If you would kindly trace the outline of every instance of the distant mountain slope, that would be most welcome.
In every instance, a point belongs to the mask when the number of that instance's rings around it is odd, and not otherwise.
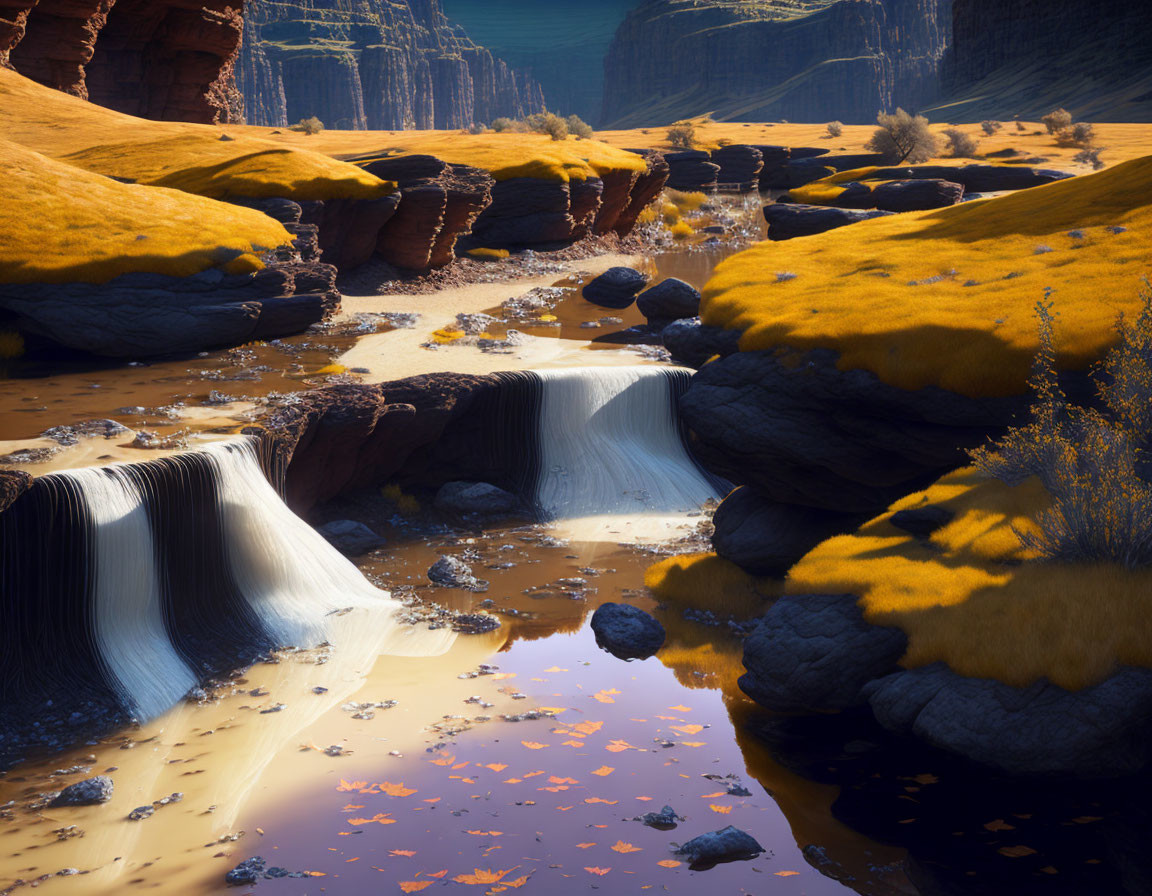
[[[640,0],[468,0],[443,0],[445,13],[453,21],[461,24],[471,37],[516,68],[528,72],[541,83],[550,109],[563,114],[576,114],[594,124],[600,119],[604,79],[604,60],[617,28],[631,9],[639,5]]]
[[[1127,0],[954,0],[954,42],[943,63],[943,97],[938,115],[960,120],[1019,116],[1034,120],[1057,106],[1065,106],[1078,118],[1108,121],[1152,122],[1152,12],[1147,3]]]
[[[618,127],[657,124],[710,111],[723,120],[774,120],[869,122],[883,109],[921,107],[936,96],[940,60],[949,41],[952,0],[648,0],[629,14],[617,33],[606,60],[604,120]]]
[[[462,128],[503,115],[518,116],[544,108],[540,85],[474,43],[444,16],[439,0],[246,0],[243,42],[237,79],[244,98],[247,120],[250,124],[281,126],[315,114],[330,127],[348,129]]]

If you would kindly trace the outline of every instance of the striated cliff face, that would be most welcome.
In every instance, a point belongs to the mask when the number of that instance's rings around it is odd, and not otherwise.
[[[544,99],[538,84],[475,44],[446,18],[437,0],[246,0],[243,45],[238,68],[238,80],[249,124],[282,126],[316,114],[332,129],[457,129],[502,116],[519,116],[543,109]]]
[[[235,0],[0,0],[0,62],[39,82],[123,112],[154,119],[205,122],[234,119],[238,111],[238,96],[232,87],[232,65],[238,51],[242,30],[241,5]]]
[[[1152,18],[1145,3],[1119,0],[953,0],[953,44],[944,60],[943,75],[944,98],[953,116],[957,112],[967,118],[1019,116],[1033,120],[1061,105],[1078,117],[1103,120],[1152,121]]]
[[[920,109],[937,94],[939,65],[950,37],[952,0],[797,0],[793,3],[755,0],[648,0],[630,14],[618,30],[605,63],[604,121],[620,127],[653,124],[710,112],[720,119],[872,122],[879,110]]]

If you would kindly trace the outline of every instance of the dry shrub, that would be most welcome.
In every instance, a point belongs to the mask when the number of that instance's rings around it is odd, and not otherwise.
[[[944,132],[946,140],[946,153],[953,157],[973,157],[977,151],[979,141],[957,128],[947,128]]]
[[[1103,148],[1090,146],[1083,149],[1073,157],[1073,161],[1077,163],[1091,166],[1095,170],[1100,170],[1107,166],[1100,156]]]
[[[1057,134],[1071,127],[1072,123],[1072,116],[1068,111],[1062,108],[1058,108],[1047,115],[1043,116],[1042,121],[1045,125],[1049,134]]]
[[[1057,142],[1060,146],[1071,147],[1080,147],[1087,148],[1093,143],[1095,135],[1092,124],[1085,122],[1080,122],[1057,133]]]
[[[565,120],[568,132],[580,139],[589,139],[593,137],[594,133],[593,128],[578,116],[574,114],[567,117]]]
[[[838,121],[828,122],[826,127],[828,134],[831,138],[838,138],[842,136],[843,132],[843,124]]]
[[[668,130],[667,139],[673,148],[684,150],[694,149],[696,142],[696,126],[690,121],[680,121],[673,124]]]
[[[312,116],[308,118],[301,119],[299,123],[290,127],[290,130],[303,133],[306,135],[315,135],[320,133],[325,130],[325,125],[317,116]]]
[[[1000,122],[992,120],[984,120],[981,124],[982,129],[987,136],[992,136],[1002,129],[1002,126]]]
[[[901,164],[905,162],[915,164],[924,162],[937,155],[937,142],[929,127],[929,120],[921,115],[912,115],[899,107],[894,114],[880,113],[877,118],[879,126],[865,148],[882,155],[887,164]]]
[[[973,460],[980,469],[1011,485],[1037,475],[1052,498],[1052,507],[1040,515],[1038,531],[1017,532],[1023,545],[1048,561],[1083,563],[1114,563],[1130,569],[1152,565],[1152,487],[1149,483],[1148,449],[1152,447],[1152,290],[1146,282],[1141,291],[1142,310],[1133,323],[1119,317],[1116,344],[1095,371],[1099,409],[1070,404],[1058,381],[1050,299],[1037,304],[1041,343],[1031,383],[1034,398],[1029,422],[1008,432],[1000,442],[973,452]]]
[[[516,123],[511,118],[505,117],[500,117],[492,121],[490,126],[491,130],[498,133],[502,133],[516,130]]]

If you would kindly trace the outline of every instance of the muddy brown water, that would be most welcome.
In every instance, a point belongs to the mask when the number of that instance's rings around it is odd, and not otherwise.
[[[988,778],[926,751],[904,752],[868,728],[810,734],[758,709],[739,691],[743,637],[733,625],[754,616],[761,606],[715,606],[716,620],[657,603],[642,585],[646,568],[662,555],[701,548],[698,517],[685,517],[666,531],[663,547],[629,544],[609,528],[598,542],[565,542],[554,527],[511,523],[481,529],[444,525],[414,498],[388,493],[327,510],[365,520],[385,536],[387,546],[357,561],[369,579],[411,603],[412,629],[434,645],[422,656],[360,656],[337,648],[290,653],[239,672],[202,703],[181,705],[157,721],[25,763],[0,775],[0,894],[31,892],[93,894],[226,892],[225,873],[252,856],[291,873],[238,891],[282,894],[447,892],[759,894],[1019,894],[1148,893],[1146,782],[1115,789],[1027,787]],[[130,426],[172,435],[199,424],[150,409],[204,405],[212,391],[251,401],[329,381],[320,371],[359,337],[339,330],[140,366],[29,364],[0,385],[0,438],[26,438],[58,425],[110,415]],[[605,601],[625,601],[656,613],[669,639],[654,658],[626,664],[598,649],[587,625],[590,613]],[[613,313],[591,306],[570,290],[533,334],[579,340],[643,322],[636,309]],[[753,860],[694,870],[673,854],[672,845],[731,824],[751,833],[767,851]],[[652,271],[701,286],[732,246],[713,244],[653,252]],[[95,808],[53,809],[39,805],[39,795],[100,772],[117,784],[112,802]],[[464,557],[488,586],[480,593],[433,587],[425,572],[442,553]],[[488,634],[448,634],[439,611],[492,612],[502,625]],[[668,804],[683,818],[674,830],[654,830],[635,819]],[[579,325],[607,315],[623,321],[592,330]],[[127,816],[146,805],[155,813],[139,821]]]

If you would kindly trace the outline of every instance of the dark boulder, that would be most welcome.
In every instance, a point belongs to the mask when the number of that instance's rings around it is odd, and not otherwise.
[[[114,787],[112,779],[106,776],[98,776],[72,784],[59,793],[51,802],[51,806],[56,807],[87,806],[97,805],[108,802],[113,797]]]
[[[817,234],[892,213],[878,210],[861,210],[788,203],[774,203],[764,207],[764,216],[769,225],[768,234],[769,239],[778,241]]]
[[[637,295],[648,283],[648,279],[644,274],[627,267],[617,266],[610,269],[584,286],[582,293],[585,300],[599,306],[618,310],[626,308],[633,304]]]
[[[764,156],[758,148],[748,145],[735,144],[718,148],[711,153],[711,161],[720,167],[717,176],[719,184],[745,191],[758,188],[761,170],[764,166]]]
[[[472,591],[482,591],[486,584],[476,578],[467,563],[456,557],[445,555],[439,558],[428,571],[428,578],[435,584],[445,587],[461,588]]]
[[[691,192],[697,191],[712,192],[716,190],[721,166],[712,162],[709,153],[701,150],[685,150],[665,153],[664,158],[669,166],[670,172],[667,182],[667,188]]]
[[[30,474],[20,471],[8,471],[0,470],[0,513],[8,507],[31,486],[32,478]]]
[[[869,176],[879,180],[938,179],[961,184],[966,193],[1004,191],[1026,189],[1063,180],[1073,176],[1066,172],[1013,165],[989,165],[972,164],[961,166],[932,165],[880,168]]]
[[[666,637],[664,629],[660,622],[646,612],[627,604],[606,603],[599,606],[593,615],[590,623],[598,645],[620,659],[642,659],[652,656],[663,646]]]
[[[881,184],[871,191],[873,207],[884,211],[899,212],[934,209],[955,205],[963,200],[965,189],[961,184],[941,179],[895,181]]]
[[[835,173],[875,166],[882,163],[883,157],[875,153],[840,155],[822,154],[818,156],[807,155],[802,157],[797,154],[802,150],[792,149],[790,159],[774,173],[767,186],[773,189],[790,189],[802,186]]]
[[[489,483],[467,482],[446,482],[439,490],[435,498],[435,506],[440,510],[460,515],[475,514],[486,516],[498,516],[514,512],[521,508],[521,502],[516,496],[507,491]]]
[[[699,291],[684,281],[674,278],[669,278],[644,292],[637,298],[637,306],[641,313],[650,321],[668,322],[688,318],[696,318],[699,314],[701,297]]]
[[[960,676],[941,663],[891,674],[867,685],[863,690],[877,720],[889,731],[913,736],[933,746],[1014,775],[1057,775],[1096,778],[1126,776],[1145,768],[1152,759],[1152,669],[1125,667],[1100,684],[1071,693],[1043,679],[1027,688],[1016,688],[998,681]]]
[[[800,559],[814,547],[836,534],[854,529],[861,521],[859,517],[842,515],[829,511],[770,502],[746,486],[735,490],[724,499],[714,517],[713,548],[719,555],[758,575],[782,576]]]
[[[739,349],[740,331],[703,325],[698,317],[677,320],[664,328],[661,335],[663,343],[677,363],[697,368],[701,367],[711,358],[718,356],[724,357],[736,353]]]
[[[764,852],[763,847],[749,834],[731,825],[721,830],[703,834],[681,845],[676,851],[676,855],[681,856],[692,865],[712,865],[720,862],[752,858]]]
[[[335,520],[320,527],[318,531],[331,544],[342,553],[350,557],[360,556],[384,545],[386,541],[365,524],[351,520]]]
[[[865,621],[854,595],[791,595],[780,598],[768,611],[756,629],[746,641],[743,662],[747,671],[739,680],[739,686],[749,697],[772,711],[817,713],[838,711],[865,705],[864,687],[874,680],[894,672],[907,647],[907,637],[898,629],[874,626]]]

